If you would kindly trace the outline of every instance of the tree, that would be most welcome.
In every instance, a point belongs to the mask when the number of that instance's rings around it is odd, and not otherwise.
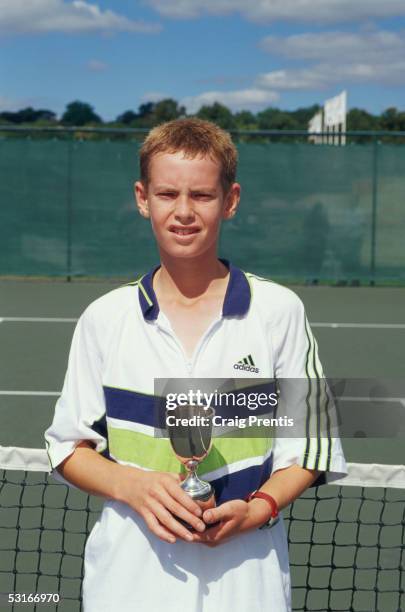
[[[270,129],[283,130],[295,130],[299,129],[299,125],[295,118],[288,112],[283,111],[279,111],[279,112],[275,114],[272,121],[272,125]]]
[[[176,100],[170,98],[166,98],[158,102],[147,102],[140,105],[137,113],[130,110],[126,111],[117,117],[117,122],[138,127],[144,127],[148,128],[158,124],[176,119],[186,114],[186,110],[184,106],[180,106]]]
[[[258,125],[259,129],[271,129],[273,116],[274,116],[275,112],[278,112],[278,109],[272,107],[268,107],[262,111],[257,114]]]
[[[379,118],[373,115],[362,109],[356,108],[352,108],[347,115],[347,130],[352,131],[359,131],[378,130],[380,126],[379,125]]]
[[[144,128],[150,128],[154,126],[156,122],[154,112],[155,107],[155,103],[151,102],[147,102],[142,104],[138,107],[138,111],[132,123],[133,127]]]
[[[154,109],[153,113],[154,113],[156,123],[162,123],[168,121],[173,120],[185,115],[186,111],[184,106],[179,106],[177,101],[171,98],[167,98],[155,103]]]
[[[305,107],[296,109],[295,111],[291,111],[290,114],[296,123],[296,128],[293,129],[307,130],[310,119],[322,109],[318,104],[316,104],[309,107]]]
[[[283,111],[277,108],[270,107],[257,114],[259,129],[268,130],[280,130],[287,129],[291,130],[298,129],[298,122],[287,111]]]
[[[215,104],[209,105],[205,105],[201,107],[197,114],[197,117],[214,122],[221,127],[225,129],[231,129],[235,128],[235,121],[232,113],[229,108],[217,102],[213,103]]]
[[[138,118],[138,116],[135,112],[131,110],[128,110],[116,117],[116,122],[121,123],[126,125],[130,125],[132,123]]]
[[[41,120],[48,121],[56,121],[56,114],[49,110],[45,109],[40,109],[36,110],[31,107],[28,107],[15,112],[5,111],[0,114],[0,119],[16,124],[29,123],[34,123]]]
[[[400,112],[394,107],[390,107],[383,112],[381,116],[381,128],[384,130],[401,131],[405,131],[405,112]]]
[[[66,109],[62,116],[61,121],[63,125],[78,126],[83,126],[92,123],[102,123],[101,119],[94,111],[93,107],[87,103],[76,100],[66,105]]]
[[[138,117],[143,118],[144,118],[150,115],[154,112],[154,108],[155,104],[152,102],[147,102],[142,104],[141,104],[138,109]]]
[[[244,130],[253,130],[257,128],[257,121],[255,115],[249,111],[244,110],[236,113],[235,112],[234,119],[237,129]]]

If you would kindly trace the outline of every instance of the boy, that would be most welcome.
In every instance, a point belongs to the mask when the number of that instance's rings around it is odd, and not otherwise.
[[[229,135],[213,124],[197,119],[180,119],[153,129],[140,150],[141,180],[134,185],[139,214],[151,221],[162,263],[133,284],[114,290],[91,304],[80,318],[73,338],[65,384],[46,438],[51,464],[69,483],[106,498],[104,509],[87,542],[83,591],[85,612],[179,612],[258,612],[263,610],[283,612],[291,609],[287,541],[282,522],[274,522],[277,512],[298,497],[323,471],[345,473],[346,466],[338,439],[267,439],[214,441],[213,448],[198,473],[215,486],[217,506],[203,511],[180,487],[179,464],[166,439],[154,438],[153,378],[258,378],[257,372],[233,367],[251,354],[262,378],[323,378],[316,345],[307,323],[302,303],[292,291],[234,267],[226,260],[217,258],[217,244],[221,221],[235,215],[240,197],[240,185],[235,182],[237,153]],[[177,518],[193,526],[192,533]],[[260,494],[246,500],[258,488]],[[258,529],[269,522],[272,528]]]

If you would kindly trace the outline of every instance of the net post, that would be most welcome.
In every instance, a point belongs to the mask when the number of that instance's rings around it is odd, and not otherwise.
[[[378,143],[377,136],[374,132],[373,137],[372,162],[372,211],[371,234],[371,243],[370,280],[370,284],[375,285],[376,263],[376,240],[377,218],[377,206],[378,160]]]

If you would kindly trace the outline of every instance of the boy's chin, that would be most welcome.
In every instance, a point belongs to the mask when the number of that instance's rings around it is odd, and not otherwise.
[[[160,253],[172,258],[185,259],[196,259],[207,254],[211,247],[203,248],[193,248],[191,245],[186,247],[187,246],[177,245],[173,249],[173,245],[167,246],[166,244],[165,246],[159,245]]]

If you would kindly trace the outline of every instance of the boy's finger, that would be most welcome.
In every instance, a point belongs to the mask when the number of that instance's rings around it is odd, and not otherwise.
[[[150,512],[146,512],[148,513],[144,513],[144,518],[147,525],[150,530],[158,537],[164,541],[171,543],[175,543],[176,541],[174,534],[173,534],[161,525],[154,515]]]
[[[194,534],[194,540],[200,542],[206,542],[212,540],[217,534],[219,530],[219,526],[217,526],[209,529],[202,533],[198,533]]]
[[[182,489],[173,482],[173,486],[170,486],[169,491],[170,495],[180,504],[193,514],[198,517],[202,517],[202,510],[198,504]]]
[[[229,509],[225,507],[224,508],[225,504],[220,506],[204,511],[202,518],[205,523],[209,524],[224,520],[228,518],[230,514]]]
[[[218,542],[224,539],[230,535],[233,531],[233,527],[228,523],[222,523],[219,525],[208,529],[203,533],[194,534],[194,541],[207,544],[212,543]]]
[[[165,507],[158,503],[154,509],[155,516],[161,524],[172,532],[173,534],[178,536],[184,540],[189,542],[193,542],[193,535],[188,528],[182,525]]]
[[[177,518],[178,517],[183,520],[194,528],[198,531],[205,531],[205,523],[200,519],[192,512],[188,510],[181,504],[177,500],[173,498],[165,491],[160,493],[159,499],[163,506]]]

